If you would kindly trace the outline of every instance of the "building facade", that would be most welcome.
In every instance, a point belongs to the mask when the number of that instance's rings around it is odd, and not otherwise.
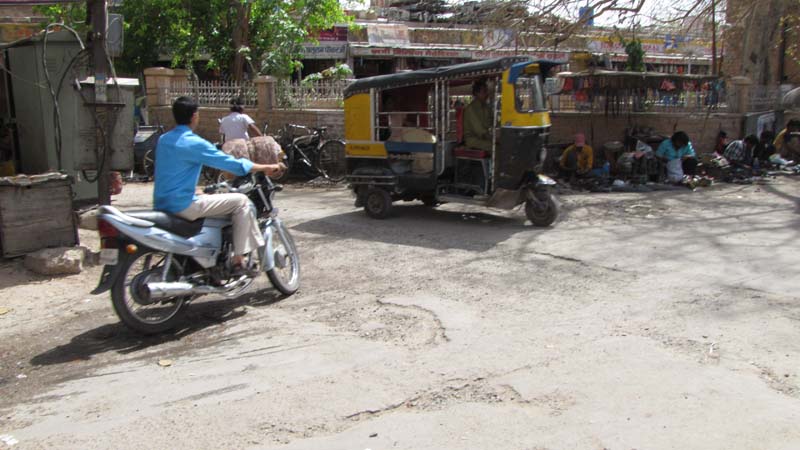
[[[475,26],[446,27],[440,24],[394,21],[378,19],[357,19],[355,27],[338,26],[316,37],[318,41],[306,43],[301,78],[337,64],[348,63],[357,78],[505,56],[521,55],[567,61],[574,52],[591,52],[609,69],[624,69],[627,55],[615,31],[593,28],[573,35],[553,47],[551,37],[533,32],[520,33],[510,30],[488,30]],[[646,54],[645,61],[649,71],[676,73],[708,74],[711,68],[711,40],[701,36],[689,36],[677,33],[652,31],[639,36]]]

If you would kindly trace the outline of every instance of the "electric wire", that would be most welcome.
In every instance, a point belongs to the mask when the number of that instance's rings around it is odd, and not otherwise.
[[[72,70],[75,63],[79,57],[88,55],[87,49],[76,30],[62,23],[51,23],[45,29],[43,42],[42,63],[48,88],[50,92],[54,108],[56,154],[58,162],[58,170],[62,171],[63,138],[59,100],[61,91],[67,74]],[[70,31],[80,45],[81,49],[69,62],[65,68],[58,85],[54,91],[47,64],[47,42],[49,29],[59,27]],[[116,113],[107,113],[103,115],[110,128],[108,133],[105,124],[101,122],[99,115],[96,111],[92,116],[95,127],[100,133],[101,142],[95,142],[95,156],[97,163],[96,177],[89,176],[86,170],[82,170],[82,175],[87,182],[93,183],[97,181],[105,166],[108,154],[112,152],[110,140],[108,136],[109,131],[113,137],[113,130],[116,124]],[[113,62],[110,57],[106,44],[102,49],[111,73],[113,82],[116,88],[118,100],[122,101],[122,94]],[[90,103],[79,84],[80,80],[76,78],[77,90],[85,104]],[[99,82],[96,78],[95,84]],[[101,155],[101,146],[103,150]]]
[[[62,138],[61,115],[60,107],[55,89],[54,89],[47,65],[47,43],[50,29],[58,26],[71,32],[80,45],[82,51],[85,46],[78,33],[72,28],[62,23],[53,23],[46,26],[44,32],[42,58],[42,67],[47,83],[48,88],[53,102],[54,114],[54,118],[56,130],[54,137],[58,170],[62,172]]]

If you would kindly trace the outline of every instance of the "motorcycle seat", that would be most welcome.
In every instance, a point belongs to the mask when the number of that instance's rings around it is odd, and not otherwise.
[[[126,211],[125,214],[132,217],[154,223],[157,227],[186,238],[192,237],[198,234],[202,229],[204,222],[204,217],[194,221],[189,221],[168,213],[158,211],[147,210],[143,211]]]

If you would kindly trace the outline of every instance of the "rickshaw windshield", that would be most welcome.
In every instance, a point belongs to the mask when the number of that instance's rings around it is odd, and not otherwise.
[[[515,102],[517,111],[524,113],[546,111],[543,93],[543,89],[540,77],[534,74],[520,76],[516,81],[514,85],[515,93]]]

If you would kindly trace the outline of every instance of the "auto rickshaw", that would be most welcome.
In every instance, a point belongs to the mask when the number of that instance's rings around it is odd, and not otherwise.
[[[543,93],[542,76],[559,63],[522,57],[506,57],[482,61],[359,79],[347,87],[344,100],[347,179],[356,196],[356,206],[363,206],[369,216],[380,219],[388,217],[394,201],[420,200],[428,206],[451,202],[505,209],[512,209],[525,202],[525,214],[535,226],[550,226],[559,216],[559,204],[551,191],[555,181],[538,173],[545,156],[545,146],[551,124]],[[490,87],[492,120],[490,149],[468,148],[464,142],[463,110],[472,98],[472,84],[483,79]]]

